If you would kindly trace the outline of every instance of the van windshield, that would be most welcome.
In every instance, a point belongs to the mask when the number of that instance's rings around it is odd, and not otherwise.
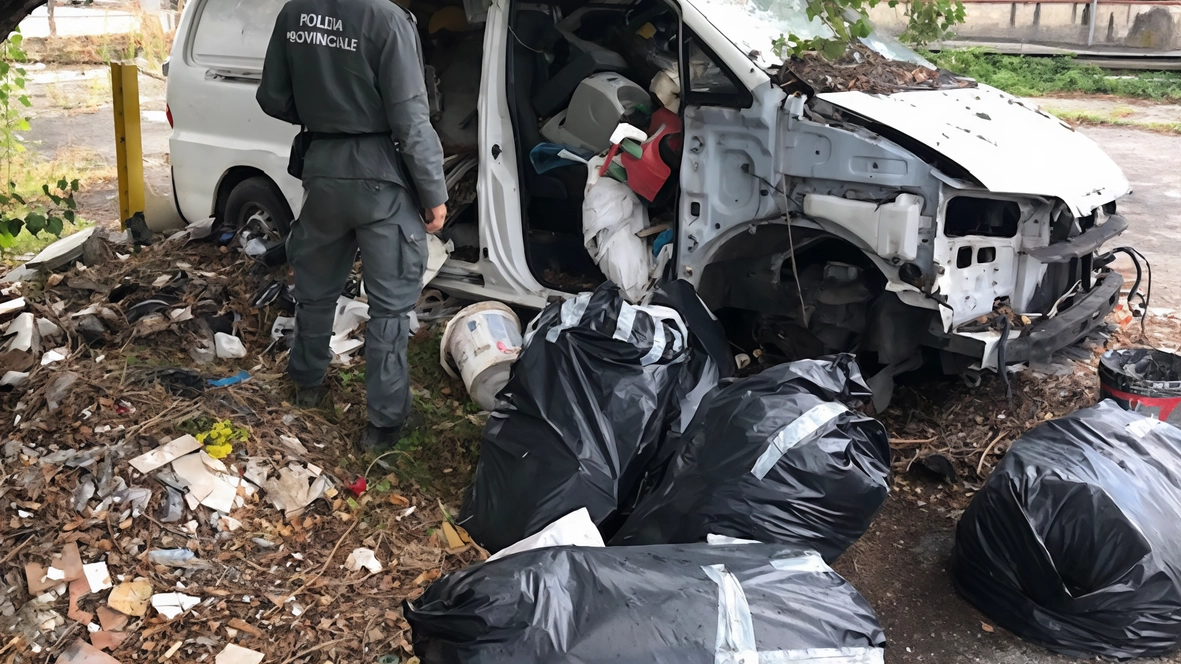
[[[757,64],[765,69],[777,67],[782,61],[773,54],[772,43],[781,36],[794,35],[802,39],[833,36],[832,30],[818,19],[808,20],[803,0],[687,0],[731,41]],[[861,40],[867,47],[890,59],[910,62],[935,69],[931,63],[896,39],[875,31]]]

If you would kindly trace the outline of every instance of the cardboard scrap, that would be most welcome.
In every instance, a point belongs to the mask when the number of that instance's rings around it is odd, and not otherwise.
[[[107,606],[99,606],[96,611],[99,620],[103,631],[110,632],[116,632],[120,631],[126,626],[129,621],[129,617]]]
[[[265,656],[263,653],[232,644],[228,644],[215,658],[215,664],[260,664],[263,660]]]
[[[444,521],[442,524],[442,530],[446,543],[448,549],[462,549],[465,545],[458,532],[454,526],[450,522]]]
[[[119,583],[109,594],[107,603],[112,608],[121,613],[131,616],[141,617],[146,614],[152,595],[152,587],[150,581],[139,577],[136,581]]]
[[[203,444],[191,435],[186,434],[133,459],[129,462],[135,469],[142,473],[147,474],[181,457],[191,453],[201,448]]]
[[[120,664],[119,661],[83,640],[79,639],[68,646],[55,661],[56,664]]]

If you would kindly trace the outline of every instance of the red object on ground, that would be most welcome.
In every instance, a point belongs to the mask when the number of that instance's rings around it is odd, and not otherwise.
[[[354,483],[351,484],[345,487],[359,497],[367,490],[367,483],[366,478],[362,476],[358,476]]]

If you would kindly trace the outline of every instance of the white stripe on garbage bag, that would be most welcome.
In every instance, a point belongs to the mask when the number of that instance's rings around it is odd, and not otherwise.
[[[882,649],[876,648],[833,648],[829,649],[805,649],[786,651],[759,652],[759,664],[781,664],[785,663],[798,664],[884,664],[884,653]]]
[[[640,361],[641,366],[648,366],[660,360],[664,353],[667,343],[667,339],[665,327],[660,321],[654,319],[654,327],[653,344],[650,350]]]
[[[547,341],[551,343],[556,342],[562,331],[577,326],[588,307],[592,293],[587,292],[579,294],[576,298],[564,300],[560,313],[560,323],[549,330],[546,337]]]
[[[613,338],[614,340],[626,342],[630,339],[633,330],[637,312],[637,308],[623,301],[618,317],[616,329]]]
[[[822,403],[809,410],[775,434],[768,447],[758,459],[751,472],[759,479],[763,479],[770,470],[786,452],[812,436],[839,416],[848,410],[846,406],[838,403]]]
[[[703,571],[719,586],[719,614],[715,650],[715,664],[884,664],[884,654],[882,649],[873,647],[800,649],[758,652],[754,634],[752,615],[747,598],[739,580],[721,564],[702,567]],[[781,559],[771,563],[778,569],[793,571],[798,568],[807,568],[815,566],[812,558],[820,559],[816,554],[809,554],[793,559]],[[828,571],[827,565],[820,560],[820,564]]]
[[[772,560],[771,565],[776,569],[782,571],[808,573],[825,573],[833,571],[817,552],[808,552],[808,553],[790,558]]]
[[[721,564],[702,567],[703,571],[719,586],[719,612],[715,651],[715,664],[758,664],[759,660],[754,634],[751,612],[743,589],[738,579]]]

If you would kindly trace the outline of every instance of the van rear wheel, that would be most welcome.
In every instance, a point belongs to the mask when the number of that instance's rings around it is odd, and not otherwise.
[[[256,176],[245,180],[234,187],[227,199],[224,216],[226,226],[235,231],[246,231],[255,236],[261,236],[271,240],[283,239],[291,231],[292,215],[286,202],[273,184],[266,177]]]

